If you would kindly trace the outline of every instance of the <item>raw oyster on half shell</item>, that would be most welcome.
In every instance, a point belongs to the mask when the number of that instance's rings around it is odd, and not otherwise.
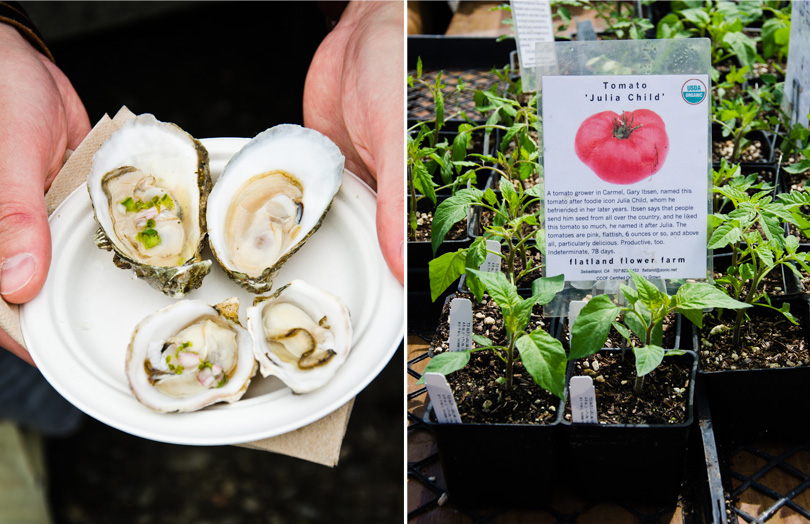
[[[244,288],[256,294],[271,291],[273,278],[282,266],[320,226],[342,183],[344,158],[338,147],[327,137],[314,130],[291,124],[282,124],[261,132],[232,157],[214,186],[208,201],[207,218],[209,242],[215,256],[227,274]]]
[[[95,238],[96,244],[103,249],[114,251],[113,262],[120,268],[133,270],[135,274],[168,296],[180,297],[199,286],[204,276],[210,271],[211,260],[202,260],[200,253],[205,239],[205,207],[212,185],[209,169],[208,153],[201,143],[174,124],[161,122],[148,113],[131,119],[108,138],[94,155],[87,183],[96,220],[100,227]]]
[[[351,349],[352,337],[351,318],[347,307],[337,296],[299,280],[295,280],[281,288],[268,298],[258,296],[254,306],[247,309],[247,326],[254,343],[254,352],[263,376],[276,376],[296,393],[305,393],[319,388],[332,378],[345,361]]]
[[[162,412],[183,412],[194,411],[218,402],[235,402],[242,397],[257,369],[249,333],[238,322],[238,300],[233,298],[213,307],[201,301],[181,300],[146,317],[135,328],[126,356],[126,373],[131,391],[141,403],[154,410]]]

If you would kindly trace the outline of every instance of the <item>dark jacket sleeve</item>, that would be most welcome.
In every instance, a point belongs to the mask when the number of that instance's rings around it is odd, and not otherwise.
[[[33,23],[26,12],[18,2],[8,1],[0,1],[0,22],[10,24],[37,49],[52,61],[54,61],[53,56],[44,41],[39,31]]]

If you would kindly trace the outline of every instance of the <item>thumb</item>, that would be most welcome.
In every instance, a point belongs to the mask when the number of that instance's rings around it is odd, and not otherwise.
[[[0,168],[0,296],[9,303],[22,303],[33,299],[43,286],[50,265],[51,245],[50,232],[45,208],[42,176],[33,175],[34,171],[19,168],[19,163],[12,172],[9,165],[13,165],[13,158],[6,157]]]
[[[377,198],[377,233],[381,251],[391,271],[400,283],[404,283],[404,240],[405,236],[404,203],[404,191],[401,182],[402,178],[400,173],[395,170],[389,176],[385,176],[385,172],[378,175],[377,187],[378,191]]]

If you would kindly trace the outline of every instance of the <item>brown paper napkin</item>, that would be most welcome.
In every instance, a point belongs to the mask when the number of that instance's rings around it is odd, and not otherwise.
[[[332,467],[338,464],[340,448],[348,423],[354,401],[353,399],[334,412],[311,424],[286,434],[238,445],[245,447],[284,454]],[[49,216],[63,200],[86,180],[94,153],[109,136],[135,115],[123,106],[112,120],[106,115],[99,121],[79,146],[68,158],[45,197],[47,211]],[[18,343],[25,347],[20,327],[19,308],[0,299],[0,327],[8,333]]]

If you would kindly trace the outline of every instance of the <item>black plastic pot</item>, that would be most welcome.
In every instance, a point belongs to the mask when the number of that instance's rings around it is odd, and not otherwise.
[[[439,296],[436,301],[432,301],[429,284],[428,268],[409,268],[407,273],[408,283],[407,299],[408,323],[408,333],[432,332],[435,328],[437,320],[441,314],[443,305],[446,299],[453,291],[452,287]]]
[[[565,420],[561,421],[563,438],[566,443],[563,449],[567,484],[576,492],[590,499],[617,502],[634,502],[670,504],[676,501],[686,474],[687,447],[695,418],[694,407],[694,380],[697,370],[697,354],[688,350],[684,355],[667,357],[679,361],[691,369],[691,378],[688,385],[686,418],[684,423],[666,425],[644,424],[618,424],[614,425],[573,423]],[[573,363],[569,368],[569,379],[573,369]],[[601,351],[620,351],[613,349],[604,349]]]
[[[507,503],[511,506],[535,508],[548,502],[559,483],[560,428],[565,402],[560,400],[555,420],[549,424],[484,424],[478,423],[438,424],[431,403],[422,419],[434,436],[449,494],[453,503],[471,507],[480,507]],[[445,299],[446,310],[449,311],[449,303],[456,295],[452,294]],[[448,322],[444,310],[438,322]],[[430,352],[432,356],[437,340],[431,343]],[[556,331],[552,325],[549,332],[556,336]],[[524,480],[528,474],[530,481]]]
[[[538,507],[548,502],[559,483],[560,468],[564,466],[559,461],[561,419],[564,403],[560,402],[557,419],[552,424],[542,425],[496,424],[436,424],[431,404],[423,419],[434,435],[450,499],[454,503],[471,507],[491,506],[495,504],[507,504],[511,507]]]
[[[810,433],[810,365],[790,368],[744,369],[717,371],[698,371],[698,379],[706,391],[713,419],[717,427],[722,427],[742,438],[764,433],[789,438],[806,438]],[[810,343],[810,312],[807,295],[786,297],[775,297],[771,300],[777,307],[783,302],[790,302],[790,310],[799,320],[803,329],[805,345]],[[750,313],[752,322],[767,322],[781,314],[766,308],[754,308]],[[693,343],[702,351],[707,349],[700,346],[699,328],[693,326]]]

